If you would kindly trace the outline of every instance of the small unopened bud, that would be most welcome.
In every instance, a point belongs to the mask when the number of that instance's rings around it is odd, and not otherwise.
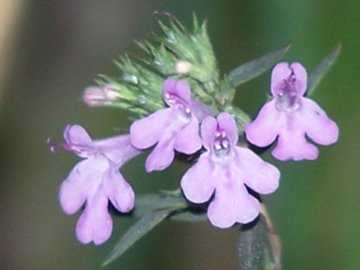
[[[105,104],[120,98],[121,97],[119,93],[115,91],[113,86],[111,85],[106,85],[102,87],[91,86],[85,89],[82,98],[85,103],[89,106],[101,106]]]
[[[177,73],[184,74],[188,73],[188,71],[189,73],[192,67],[192,64],[190,62],[182,60],[178,60],[176,63],[175,69]]]

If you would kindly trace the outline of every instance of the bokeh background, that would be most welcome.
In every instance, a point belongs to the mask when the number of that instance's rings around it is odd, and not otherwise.
[[[100,269],[100,264],[121,235],[134,221],[130,219],[116,219],[112,239],[100,247],[80,245],[75,239],[74,230],[77,216],[67,216],[61,211],[57,198],[59,185],[77,159],[69,153],[50,154],[46,139],[61,140],[64,126],[68,123],[78,123],[85,126],[97,138],[109,136],[128,126],[127,113],[111,109],[89,109],[80,100],[82,90],[93,83],[93,79],[98,73],[115,75],[117,71],[111,60],[126,52],[133,54],[139,52],[133,41],[148,38],[152,31],[158,31],[157,22],[159,17],[151,15],[155,10],[171,12],[187,25],[191,25],[192,12],[196,12],[200,19],[207,19],[209,32],[222,71],[227,72],[241,63],[291,43],[291,51],[285,58],[290,61],[300,61],[310,70],[341,41],[344,48],[336,64],[322,82],[313,97],[341,127],[340,141],[334,146],[322,148],[319,159],[313,162],[279,163],[267,154],[266,159],[278,165],[282,172],[281,186],[277,192],[265,199],[283,245],[283,269],[360,269],[360,163],[359,135],[360,99],[360,2],[355,0],[293,0],[221,1],[125,0],[51,1],[15,0],[0,2],[0,168],[1,172],[0,203],[0,269],[8,270],[27,269]],[[213,228],[207,223],[195,224],[169,222],[162,224],[107,269],[237,269],[236,246],[237,228],[223,231]],[[148,192],[163,188],[175,188],[185,167],[178,163],[163,174],[157,173],[147,176],[142,164],[145,158],[141,157],[125,167],[126,174],[139,192]],[[237,104],[254,116],[264,101],[269,87],[269,71],[238,89]]]

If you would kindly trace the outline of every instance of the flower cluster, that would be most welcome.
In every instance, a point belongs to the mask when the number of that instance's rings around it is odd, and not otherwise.
[[[172,164],[177,154],[189,156],[189,167],[180,180],[181,194],[177,194],[188,208],[184,209],[191,212],[191,204],[201,204],[211,224],[219,228],[228,228],[237,223],[250,223],[259,215],[261,206],[260,195],[272,193],[279,187],[280,171],[251,150],[252,145],[267,147],[276,142],[271,155],[280,160],[315,160],[318,156],[318,150],[309,140],[321,145],[329,145],[337,142],[339,130],[337,126],[315,102],[305,96],[308,85],[307,72],[300,63],[278,63],[273,69],[271,77],[271,99],[263,107],[254,121],[250,122],[248,116],[232,103],[237,85],[258,75],[268,63],[269,58],[262,57],[257,71],[254,62],[250,62],[251,68],[240,66],[222,80],[217,68],[214,54],[204,24],[200,27],[194,21],[194,33],[190,34],[174,19],[170,27],[161,24],[165,37],[160,39],[159,49],[146,42],[140,45],[152,59],[146,68],[124,56],[118,64],[122,72],[120,77],[113,79],[103,76],[99,86],[86,87],[82,100],[89,106],[110,106],[124,109],[137,118],[131,125],[128,133],[101,140],[93,140],[85,129],[78,125],[68,125],[64,130],[64,143],[50,143],[51,151],[63,149],[74,153],[82,159],[71,171],[61,185],[59,195],[60,203],[65,213],[72,214],[84,208],[76,225],[76,236],[81,243],[103,244],[110,236],[112,231],[112,219],[108,210],[109,201],[120,213],[130,213],[136,205],[134,190],[120,172],[122,166],[147,149],[151,150],[144,164],[147,173],[164,170]],[[270,59],[285,53],[286,49],[272,53]],[[246,140],[239,144],[239,135],[245,135]]]
[[[122,135],[102,140],[93,140],[80,125],[68,125],[64,132],[65,143],[50,145],[53,151],[60,148],[73,152],[83,159],[72,170],[61,186],[59,197],[64,211],[69,214],[76,213],[85,203],[85,209],[79,219],[76,229],[77,238],[83,243],[101,244],[109,238],[112,230],[112,221],[107,209],[108,199],[118,211],[125,213],[130,212],[134,207],[135,198],[134,191],[119,172],[120,167],[145,149],[153,148],[147,159],[145,165],[147,172],[164,170],[173,162],[176,152],[187,155],[191,155],[204,149],[196,163],[186,171],[181,180],[181,186],[184,195],[190,202],[201,204],[210,201],[207,212],[208,218],[213,225],[220,228],[227,228],[236,223],[249,223],[258,216],[260,209],[260,202],[254,194],[268,194],[274,192],[279,184],[280,172],[276,167],[264,161],[247,147],[238,145],[238,132],[235,118],[228,113],[222,112],[216,115],[209,107],[200,101],[192,98],[190,86],[186,80],[177,80],[171,77],[163,82],[163,98],[165,107],[147,116],[132,123],[129,134]],[[271,86],[272,100],[265,104],[256,119],[245,127],[246,138],[252,143],[260,147],[268,147],[278,136],[278,142],[272,152],[275,157],[281,160],[292,159],[296,160],[317,158],[318,149],[306,141],[305,134],[317,143],[327,145],[337,141],[338,129],[336,125],[315,102],[303,96],[306,90],[307,80],[306,71],[300,63],[280,63],[273,68]],[[90,96],[103,97],[110,90],[107,85],[105,89],[87,87],[83,98],[88,101]]]

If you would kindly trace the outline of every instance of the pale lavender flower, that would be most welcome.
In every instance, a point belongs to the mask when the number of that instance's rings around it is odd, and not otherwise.
[[[263,106],[255,120],[246,126],[245,131],[248,141],[257,146],[262,147],[268,146],[278,137],[277,145],[272,152],[273,156],[280,160],[286,160],[290,159],[298,161],[304,159],[315,160],[318,156],[318,151],[317,147],[307,141],[305,135],[306,135],[315,142],[322,145],[329,145],[337,142],[339,130],[335,122],[330,119],[317,103],[308,98],[304,97],[307,87],[307,74],[305,68],[299,63],[295,63],[289,64],[284,62],[276,65],[272,71],[271,84],[271,91],[273,98]]]
[[[209,219],[212,224],[221,228],[226,228],[232,226],[235,222],[244,223],[250,222],[258,216],[260,208],[260,204],[258,200],[249,193],[247,187],[260,194],[267,194],[276,190],[279,182],[280,173],[276,167],[264,161],[249,149],[242,147],[236,145],[238,140],[238,135],[235,121],[233,117],[227,113],[220,113],[217,118],[211,117],[206,118],[202,123],[201,128],[201,136],[203,140],[203,145],[206,150],[200,157],[197,163],[186,172],[181,180],[181,186],[185,196],[190,201],[196,203],[206,203],[215,191],[214,199],[210,203],[207,213]]]
[[[168,78],[163,85],[163,96],[165,103],[170,107],[161,109],[142,119],[136,121],[130,126],[131,142],[137,149],[145,149],[156,145],[146,160],[145,168],[149,172],[156,170],[162,170],[168,167],[174,159],[174,150],[186,154],[193,154],[201,148],[201,139],[199,135],[199,123],[205,115],[209,114],[207,107],[199,102],[192,101],[191,96],[191,90],[189,84],[184,80],[176,80],[172,78]]]
[[[84,159],[74,166],[67,178],[62,183],[59,194],[60,203],[64,211],[68,214],[72,214],[76,212],[85,204],[85,209],[78,220],[76,228],[76,234],[79,241],[85,244],[93,241],[96,245],[104,243],[110,236],[112,229],[112,219],[108,212],[108,200],[110,200],[114,207],[119,211],[125,213],[133,210],[135,196],[132,188],[119,172],[119,168],[130,159],[139,154],[139,151],[130,145],[130,140],[129,135],[116,136],[111,138],[100,140],[92,140],[84,128],[78,125],[68,125],[64,132],[65,143],[51,145],[51,150],[55,151],[58,147],[73,152]]]

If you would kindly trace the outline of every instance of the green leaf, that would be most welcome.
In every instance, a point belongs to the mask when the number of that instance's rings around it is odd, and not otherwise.
[[[180,198],[178,197],[184,198],[182,197],[182,193],[180,189],[181,188],[174,190],[160,190],[160,193],[166,195],[177,197]]]
[[[236,87],[260,75],[282,59],[282,58],[288,51],[291,45],[280,49],[270,53],[266,54],[266,55],[241,65],[230,72],[228,76],[229,81],[232,86]]]
[[[170,219],[175,221],[192,222],[196,222],[205,221],[207,218],[206,213],[200,208],[191,207],[193,208],[188,208],[188,204],[181,194],[178,194],[178,190],[173,191],[163,191],[163,194],[154,194],[136,195],[136,206],[132,214],[135,217],[140,218],[147,214],[147,213],[166,208],[171,208],[175,206],[179,206],[182,210],[180,211],[171,213]]]
[[[200,222],[205,221],[207,220],[207,216],[206,213],[200,212],[195,212],[190,209],[187,209],[182,212],[172,214],[170,218],[171,220],[185,222]]]
[[[307,95],[310,96],[314,91],[324,76],[329,70],[334,63],[337,58],[338,57],[341,50],[341,44],[338,45],[338,46],[325,57],[313,71],[310,75],[308,79],[308,88]]]
[[[152,211],[159,210],[162,208],[170,208],[174,206],[175,205],[181,205],[186,206],[186,202],[182,197],[168,196],[167,196],[163,194],[141,194],[136,196],[136,199],[135,208],[132,214],[136,217],[141,217],[148,213]]]
[[[173,197],[165,197],[162,201],[157,204],[156,210],[148,212],[133,225],[122,237],[115,246],[103,263],[103,266],[107,265],[123,254],[127,250],[132,246],[140,239],[145,235],[151,231],[157,225],[167,218],[171,213],[180,209],[184,208],[184,205],[177,202],[173,204]]]

